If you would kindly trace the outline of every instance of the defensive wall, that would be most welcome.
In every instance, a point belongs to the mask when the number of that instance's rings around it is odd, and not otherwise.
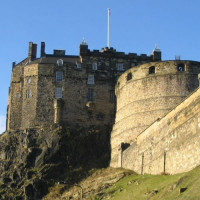
[[[67,126],[79,126],[83,127],[102,126],[107,125],[111,127],[114,122],[115,114],[115,98],[114,89],[117,78],[126,70],[139,64],[161,59],[161,52],[155,49],[152,55],[148,56],[144,54],[138,55],[134,53],[126,54],[123,52],[118,52],[112,48],[104,48],[100,51],[96,50],[90,51],[86,42],[84,40],[80,46],[80,50],[79,55],[66,55],[65,50],[54,50],[53,54],[46,54],[45,49],[45,42],[41,43],[40,57],[37,59],[37,44],[30,42],[29,44],[28,57],[19,63],[13,63],[13,67],[11,81],[9,91],[9,95],[7,117],[7,130],[14,130],[47,126],[54,124],[63,124]]]
[[[116,117],[111,136],[111,146],[112,150],[111,157],[111,166],[117,166],[119,159],[119,147],[122,143],[123,149],[131,145],[135,145],[138,138],[145,133],[141,133],[146,129],[155,121],[161,119],[175,107],[179,104],[197,88],[199,84],[198,77],[198,73],[200,73],[200,63],[192,61],[183,61],[177,60],[175,61],[150,62],[128,70],[120,76],[117,82],[115,90],[117,101]],[[135,154],[134,156],[129,155],[134,163]],[[146,146],[152,145],[152,141],[148,144],[144,142]],[[128,160],[128,153],[126,153],[127,158]]]
[[[125,150],[119,148],[119,154],[118,167],[122,166],[122,167],[133,170],[139,173],[159,174],[164,172],[165,173],[174,174],[188,171],[194,168],[200,164],[200,112],[199,114],[200,106],[200,89],[196,91],[162,119],[155,122],[153,124],[137,137],[137,139],[134,144],[133,144]]]

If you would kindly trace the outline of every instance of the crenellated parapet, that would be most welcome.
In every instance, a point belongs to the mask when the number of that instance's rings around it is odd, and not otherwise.
[[[154,61],[161,61],[161,53],[160,49],[155,48],[152,53],[153,54],[149,56],[146,54],[142,54],[138,55],[137,53],[130,53],[126,54],[125,52],[119,52],[115,49],[111,47],[110,48],[106,47],[101,49],[101,51],[97,50],[95,50],[91,51],[88,47],[87,43],[84,43],[80,45],[80,51],[79,53],[80,57],[99,57],[112,58],[112,59],[116,58],[120,59],[119,58],[126,60],[139,61],[147,62]]]

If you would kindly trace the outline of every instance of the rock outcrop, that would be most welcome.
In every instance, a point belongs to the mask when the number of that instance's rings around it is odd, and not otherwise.
[[[26,199],[35,200],[42,199],[42,197],[48,193],[48,188],[56,182],[65,181],[69,187],[86,176],[88,171],[92,168],[104,167],[108,165],[109,161],[110,148],[109,143],[109,128],[105,127],[104,131],[97,128],[93,128],[89,130],[86,130],[78,128],[73,130],[65,129],[61,127],[54,128],[34,129],[29,129],[22,131],[6,132],[0,136],[0,199],[3,200],[22,200]],[[75,170],[79,168],[79,172]]]

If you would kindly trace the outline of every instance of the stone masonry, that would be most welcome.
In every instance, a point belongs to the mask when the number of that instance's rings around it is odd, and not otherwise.
[[[118,80],[116,86],[117,108],[115,123],[111,135],[111,144],[112,148],[111,159],[111,167],[122,167],[133,170],[138,173],[148,173],[153,174],[166,173],[173,174],[188,171],[192,169],[200,164],[199,153],[200,153],[199,142],[199,119],[200,93],[198,88],[199,84],[198,75],[200,71],[200,63],[192,61],[166,61],[162,62],[156,62],[144,64],[126,71]]]
[[[79,126],[84,127],[103,126],[107,125],[111,126],[114,122],[115,112],[115,98],[114,89],[117,78],[126,70],[139,64],[155,61],[161,59],[161,52],[155,49],[152,55],[148,56],[144,54],[138,55],[134,53],[126,54],[122,52],[118,52],[112,48],[104,48],[100,51],[96,50],[90,51],[86,42],[84,40],[80,46],[80,51],[79,56],[69,55],[65,55],[65,50],[54,50],[54,54],[45,54],[45,43],[41,42],[41,55],[37,59],[37,44],[30,42],[29,45],[28,57],[18,64],[13,63],[12,76],[9,91],[9,95],[7,117],[7,130],[23,130],[27,128],[34,128],[56,124],[61,124],[67,126]]]
[[[19,63],[13,63],[12,75],[9,90],[9,96],[7,114],[7,131],[25,130],[31,128],[42,128],[47,126],[60,125],[68,127],[82,127],[87,128],[108,126],[113,127],[111,135],[111,159],[110,166],[115,167],[122,167],[134,170],[138,173],[149,173],[153,174],[164,173],[174,174],[190,170],[200,164],[199,156],[200,152],[199,128],[200,120],[199,112],[200,102],[200,95],[198,75],[200,71],[200,62],[179,60],[169,61],[161,61],[161,50],[156,47],[150,57],[144,54],[138,55],[134,53],[125,54],[124,52],[118,52],[112,48],[104,48],[100,51],[96,50],[90,51],[86,42],[84,40],[80,45],[79,55],[66,55],[64,50],[54,50],[54,54],[46,54],[44,41],[41,45],[40,57],[37,59],[37,44],[29,43],[28,57]]]
[[[131,169],[137,172],[142,174],[146,173],[153,174],[159,174],[164,173],[169,174],[173,174],[185,172],[191,170],[196,167],[200,164],[200,116],[199,112],[200,106],[200,88],[189,97],[160,120],[158,120],[138,136],[134,144],[122,151],[119,158],[121,166],[125,168]]]
[[[121,143],[125,143],[129,145],[133,144],[137,138],[138,135],[147,128],[155,121],[162,118],[164,116],[176,106],[180,103],[192,92],[199,86],[198,75],[200,72],[200,62],[184,61],[165,61],[163,62],[152,62],[135,67],[128,70],[120,76],[116,85],[117,109],[115,122],[111,136],[112,156],[111,163],[117,162],[118,156],[118,148]],[[154,69],[152,72],[149,70]]]

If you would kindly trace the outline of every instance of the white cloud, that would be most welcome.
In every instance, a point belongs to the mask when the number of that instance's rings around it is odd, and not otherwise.
[[[6,117],[4,115],[0,115],[0,134],[4,132],[6,128]]]

